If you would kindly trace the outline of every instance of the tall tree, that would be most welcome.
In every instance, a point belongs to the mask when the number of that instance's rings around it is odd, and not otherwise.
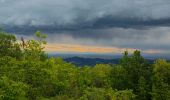
[[[6,32],[0,31],[0,57],[7,56],[15,57],[16,58],[20,58],[22,53],[21,52],[20,46],[16,39],[17,38],[13,35],[7,34]]]
[[[34,60],[37,59],[43,60],[47,58],[47,57],[43,50],[44,48],[45,43],[46,45],[46,41],[44,39],[48,36],[44,34],[43,34],[39,31],[38,31],[35,33],[37,40],[32,40],[34,39],[26,41],[23,40],[22,45],[25,55],[26,60],[27,59],[29,59],[33,60],[34,58]]]
[[[155,64],[154,63],[153,74],[153,79],[152,94],[153,100],[169,100],[170,98],[170,63],[169,63],[164,60],[157,60]]]
[[[125,68],[128,74],[126,75],[128,76],[126,76],[129,82],[128,81],[129,85],[126,87],[133,89],[136,95],[137,93],[139,96],[140,85],[138,85],[142,83],[140,83],[141,81],[140,79],[142,76],[145,81],[146,79],[146,84],[150,84],[148,85],[151,87],[151,67],[147,62],[142,56],[140,52],[141,51],[135,50],[132,55],[128,55],[128,53],[126,50],[125,53],[123,55],[122,59],[120,60],[120,64]],[[148,89],[147,88],[147,92],[146,94],[148,100],[151,96],[150,97],[149,93],[151,90],[152,89],[150,88]]]

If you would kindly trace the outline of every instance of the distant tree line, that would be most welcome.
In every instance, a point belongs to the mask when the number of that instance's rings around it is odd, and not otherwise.
[[[46,43],[45,39],[47,35],[41,34],[41,32],[36,32],[37,39],[27,40],[21,39],[21,41],[17,40],[15,36],[2,31],[0,31],[0,100],[170,100],[170,63],[165,60],[156,60],[154,64],[149,64],[141,55],[140,51],[136,50],[132,55],[129,55],[127,51],[124,52],[119,64],[98,64],[94,66],[87,66],[79,67],[71,63],[66,63],[60,58],[49,58],[47,54],[43,51],[43,47]]]

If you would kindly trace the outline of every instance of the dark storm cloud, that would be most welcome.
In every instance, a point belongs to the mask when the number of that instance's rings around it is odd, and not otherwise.
[[[114,27],[127,27],[146,26],[150,26],[169,25],[170,23],[170,1],[168,0],[61,0],[6,0],[0,0],[0,24],[15,25],[39,26],[53,26],[61,28],[74,28],[72,29],[79,28],[93,28]]]
[[[126,48],[153,49],[159,49],[169,51],[170,49],[169,42],[170,44],[170,0],[0,0],[0,27],[3,27],[6,31],[14,33],[24,34],[27,36],[36,31],[37,30],[41,30],[41,31],[49,34],[48,42],[60,43],[81,44],[86,45],[113,46]]]

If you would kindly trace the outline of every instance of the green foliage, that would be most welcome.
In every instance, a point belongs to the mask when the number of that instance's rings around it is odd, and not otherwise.
[[[114,90],[111,88],[105,89],[107,88],[87,88],[86,91],[85,89],[82,97],[80,97],[80,100],[132,100],[136,97],[135,96],[132,92],[132,90],[126,90],[120,91]]]
[[[128,77],[127,79],[128,74],[127,70],[123,67],[119,65],[115,65],[117,66],[113,66],[111,73],[110,77],[111,75],[111,81],[112,83],[111,84],[112,88],[120,90],[122,90],[129,88],[127,86],[129,85],[128,81],[129,83]]]
[[[149,65],[145,59],[141,56],[140,51],[136,50],[132,55],[128,55],[128,53],[126,50],[125,52],[120,62],[120,63],[124,68],[127,72],[127,75],[125,76],[127,80],[127,83],[126,88],[133,89],[135,94],[137,95],[137,98],[143,100],[148,99],[151,98],[150,91],[151,93],[152,81],[151,83],[152,70],[151,65]],[[143,94],[141,90],[143,88],[145,88],[144,94]],[[141,87],[142,83],[143,85],[145,84],[146,85],[147,83],[147,86]],[[144,95],[144,98],[144,99],[143,98],[143,97],[140,96]],[[144,81],[144,84],[143,83]]]
[[[120,61],[120,64],[115,65],[109,64],[98,64],[92,67],[87,66],[81,67],[76,66],[70,63],[67,63],[60,58],[48,58],[43,50],[46,43],[45,39],[47,36],[38,31],[34,34],[38,37],[34,40],[35,39],[25,41],[22,38],[21,42],[16,39],[14,35],[8,34],[0,30],[0,100],[152,100],[170,100],[170,63],[164,60],[158,60],[152,65],[148,64],[145,59],[141,56],[140,51],[136,51],[130,56],[126,50],[123,55]]]
[[[20,58],[21,56],[21,50],[18,43],[17,44],[16,37],[14,35],[10,35],[2,31],[0,31],[0,57],[7,56],[15,57],[16,58]]]
[[[170,63],[169,63],[164,60],[157,60],[155,64],[154,63],[153,74],[153,83],[152,90],[153,100],[169,100],[170,98]]]
[[[43,34],[39,31],[38,31],[34,34],[37,36],[37,40],[29,40],[25,42],[24,40],[23,42],[24,44],[23,45],[24,55],[25,59],[36,60],[45,60],[47,57],[44,52],[43,49],[45,48],[43,47],[46,43],[46,41],[44,40],[47,36]]]
[[[112,67],[110,65],[104,64],[99,64],[90,69],[90,73],[89,73],[92,78],[93,81],[92,82],[93,86],[101,88],[102,87],[110,87],[110,76],[109,78]]]
[[[139,99],[146,100],[147,98],[147,94],[148,90],[147,89],[149,88],[144,77],[142,76],[141,76],[138,81],[138,97]]]
[[[11,80],[7,77],[3,76],[5,77],[1,77],[0,82],[0,100],[26,100],[26,91],[28,87],[27,86],[27,85],[21,82],[16,82]]]

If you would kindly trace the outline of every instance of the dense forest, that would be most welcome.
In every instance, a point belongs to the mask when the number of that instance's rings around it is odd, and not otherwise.
[[[170,63],[165,60],[160,59],[155,61],[154,64],[149,64],[141,55],[140,51],[136,50],[133,54],[130,54],[126,51],[124,52],[119,64],[98,64],[94,66],[86,66],[80,67],[75,65],[71,63],[67,63],[60,58],[48,57],[48,55],[43,51],[43,47],[46,43],[45,39],[46,35],[36,32],[36,39],[28,40],[24,40],[22,37],[21,40],[17,40],[15,36],[2,31],[0,33],[0,100],[170,100]]]

